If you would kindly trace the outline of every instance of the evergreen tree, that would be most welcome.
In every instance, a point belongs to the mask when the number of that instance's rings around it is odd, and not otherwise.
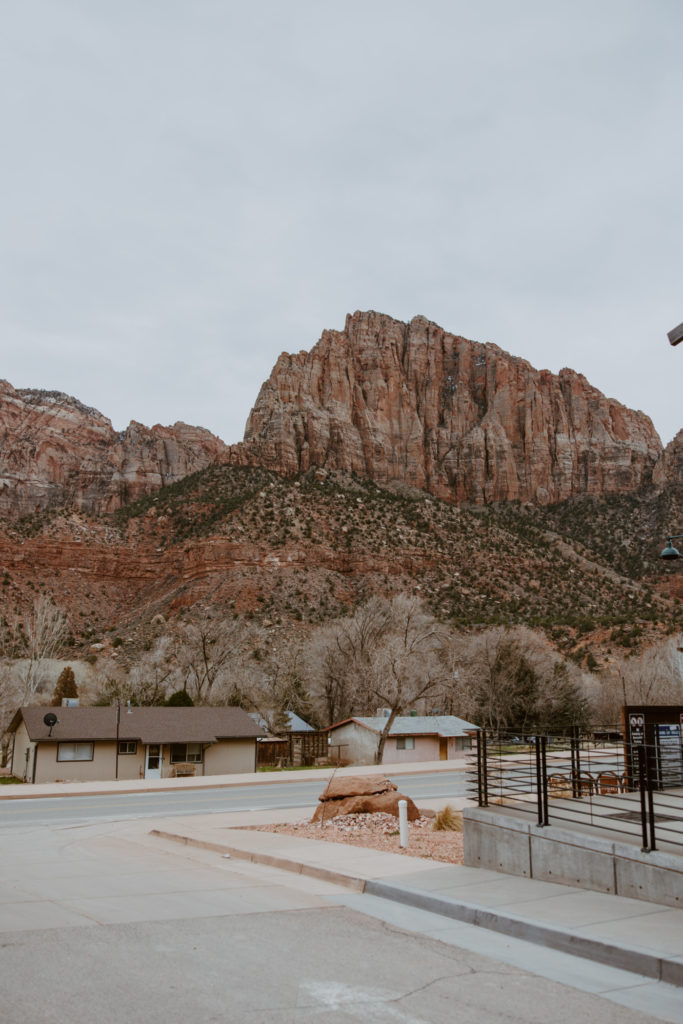
[[[51,703],[52,706],[61,706],[63,698],[78,698],[78,693],[73,670],[70,666],[66,666],[62,671],[59,676],[56,684]]]
[[[193,707],[194,703],[187,690],[181,689],[171,694],[164,704],[169,707]]]

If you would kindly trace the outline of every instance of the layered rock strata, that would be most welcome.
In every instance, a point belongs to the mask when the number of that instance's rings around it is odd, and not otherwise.
[[[107,418],[97,411],[62,393],[28,389],[18,390],[5,381],[0,381],[0,515],[22,516],[44,508],[67,506],[90,512],[108,512],[224,458],[228,448],[207,430],[180,423],[168,427],[156,426],[149,428],[133,421],[123,433],[116,432]]]
[[[655,468],[653,475],[654,483],[660,487],[668,487],[683,492],[683,430],[680,430],[670,443],[665,448]]]
[[[550,504],[579,494],[622,494],[652,482],[660,488],[683,482],[683,432],[664,450],[649,418],[604,396],[577,373],[566,368],[557,375],[535,368],[492,344],[467,341],[418,316],[406,324],[374,312],[349,315],[343,331],[326,331],[310,352],[280,356],[249,417],[243,443],[229,447],[208,431],[181,423],[149,428],[135,421],[119,434],[105,416],[63,393],[14,388],[0,380],[0,515],[21,516],[46,508],[67,506],[90,512],[108,512],[215,462],[259,465],[289,476],[314,468],[350,471],[382,483],[407,483],[451,502],[480,504],[516,500]]]
[[[288,475],[319,467],[354,472],[383,483],[400,480],[449,501],[481,504],[514,500],[551,503],[579,494],[625,493],[649,482],[663,447],[649,417],[602,395],[581,375],[567,368],[555,375],[508,354],[494,344],[473,342],[449,333],[421,316],[406,324],[372,311],[348,316],[343,331],[325,331],[312,351],[280,356],[249,417],[243,445],[233,447],[230,461],[255,463]]]

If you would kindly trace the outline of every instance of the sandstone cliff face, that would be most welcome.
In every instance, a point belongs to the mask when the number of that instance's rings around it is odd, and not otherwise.
[[[255,463],[291,475],[315,466],[354,472],[382,482],[401,480],[449,501],[484,503],[514,500],[551,503],[577,495],[627,492],[649,482],[663,447],[649,418],[605,397],[576,372],[566,369],[555,375],[507,354],[495,345],[472,342],[453,335],[420,316],[406,324],[373,312],[349,315],[343,332],[326,331],[310,353],[282,354],[259,395],[248,422],[243,444],[232,449],[230,461]]]
[[[680,430],[670,443],[666,447],[660,457],[653,473],[653,481],[657,486],[670,488],[683,491],[683,430]]]
[[[650,419],[607,398],[573,370],[539,371],[492,344],[475,343],[448,333],[420,316],[406,324],[370,311],[349,316],[343,331],[326,331],[310,353],[282,354],[262,389],[248,421],[244,442],[230,448],[206,430],[181,424],[148,428],[134,422],[120,434],[102,414],[61,393],[18,389],[0,380],[0,515],[19,516],[47,507],[68,506],[90,512],[107,512],[215,462],[260,465],[288,476],[316,467],[354,472],[382,483],[402,481],[449,501],[481,504],[512,500],[551,503],[576,495],[629,492],[653,480],[660,487],[683,483],[683,431],[664,452]]]
[[[226,445],[208,431],[181,423],[168,427],[157,426],[149,428],[133,421],[123,433],[115,432],[110,421],[100,413],[61,393],[28,389],[16,390],[5,381],[0,381],[0,514],[16,516],[31,513],[38,509],[67,505],[90,512],[108,512],[225,457]]]

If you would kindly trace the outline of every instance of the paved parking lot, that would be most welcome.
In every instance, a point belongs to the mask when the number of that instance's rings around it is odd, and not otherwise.
[[[148,833],[153,822],[132,822],[72,828],[6,829],[0,885],[0,1004],[3,1022],[19,1024],[70,1020],[82,1024],[144,1020],[154,1023],[260,1021],[278,1024],[319,1021],[324,1012],[326,1024],[357,1020],[412,1024],[452,1024],[455,1010],[461,1022],[547,1021],[550,1006],[556,1024],[580,1019],[629,1024],[651,1020],[676,1020],[671,1014],[649,1016],[502,961],[500,943],[512,948],[515,943],[473,928],[484,949],[467,949],[466,926],[356,893],[341,886],[153,838]],[[585,964],[588,986],[647,990],[644,980],[615,971],[598,979]],[[488,943],[494,957],[482,955]]]

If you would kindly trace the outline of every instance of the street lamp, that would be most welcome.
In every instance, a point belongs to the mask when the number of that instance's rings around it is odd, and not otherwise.
[[[681,557],[679,551],[673,546],[672,541],[674,540],[683,538],[683,534],[671,535],[667,538],[667,544],[660,554],[660,558],[666,560],[674,560]]]
[[[674,346],[678,345],[683,339],[683,322],[669,332],[668,333],[668,337],[671,345]]]

